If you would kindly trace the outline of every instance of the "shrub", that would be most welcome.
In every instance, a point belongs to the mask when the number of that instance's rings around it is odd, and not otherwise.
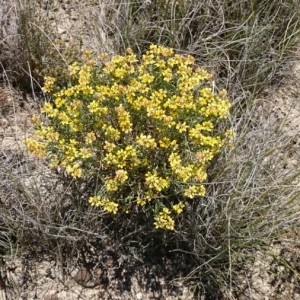
[[[208,165],[229,140],[230,132],[222,126],[229,115],[230,104],[225,91],[216,92],[213,87],[213,77],[205,70],[196,66],[193,57],[177,54],[170,48],[152,45],[140,60],[129,48],[126,55],[117,55],[109,59],[108,55],[102,53],[95,62],[91,53],[86,52],[86,63],[82,64],[74,63],[69,67],[70,83],[68,87],[60,87],[52,77],[46,78],[44,90],[53,96],[54,101],[44,103],[42,110],[47,118],[35,118],[36,138],[26,140],[27,148],[35,155],[49,158],[51,167],[64,170],[70,178],[86,180],[95,179],[96,184],[94,193],[89,199],[89,203],[106,211],[115,214],[120,211],[126,212],[134,210],[151,211],[154,215],[154,223],[157,228],[174,229],[174,217],[182,212],[188,199],[204,196]]]

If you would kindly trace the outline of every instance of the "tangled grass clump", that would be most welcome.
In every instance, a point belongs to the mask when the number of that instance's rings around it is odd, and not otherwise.
[[[46,78],[44,91],[51,94],[54,100],[43,105],[42,111],[47,118],[36,118],[35,138],[27,138],[26,143],[28,150],[39,157],[48,157],[53,168],[63,169],[73,179],[89,180],[93,177],[96,182],[94,194],[90,196],[89,203],[113,214],[141,209],[145,212],[153,211],[155,228],[174,229],[175,224],[174,217],[182,212],[188,199],[205,195],[205,182],[207,178],[207,168],[210,162],[230,140],[230,131],[224,125],[229,115],[230,104],[225,91],[214,92],[212,74],[196,66],[193,57],[176,54],[173,49],[151,44],[149,50],[139,59],[129,48],[126,55],[115,55],[111,59],[105,54],[99,56],[95,62],[91,53],[86,52],[86,64],[73,63],[69,68],[70,86],[60,87],[52,77]]]

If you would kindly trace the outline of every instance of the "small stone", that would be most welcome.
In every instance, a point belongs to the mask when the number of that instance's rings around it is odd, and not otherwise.
[[[60,34],[61,35],[66,33],[66,30],[64,28],[60,27],[58,27],[57,30],[58,34]]]
[[[74,276],[73,278],[77,284],[84,286],[88,285],[87,284],[92,278],[90,271],[85,268],[80,268]]]
[[[142,293],[137,293],[136,295],[136,299],[138,300],[142,300],[143,296]]]
[[[43,299],[46,300],[58,300],[59,299],[56,294],[48,294],[46,295],[45,295]]]

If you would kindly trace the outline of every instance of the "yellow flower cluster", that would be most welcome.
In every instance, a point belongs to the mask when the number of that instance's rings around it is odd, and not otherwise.
[[[188,198],[204,197],[207,165],[223,147],[229,145],[232,138],[224,123],[229,117],[230,104],[225,91],[214,92],[211,73],[197,66],[192,56],[176,54],[174,50],[166,47],[152,45],[140,59],[129,48],[126,55],[115,55],[110,59],[108,54],[99,55],[97,63],[90,51],[84,54],[88,62],[83,64],[75,63],[69,66],[70,85],[64,88],[56,84],[56,78],[46,77],[44,91],[52,95],[53,100],[44,104],[41,111],[47,117],[35,120],[36,132],[36,139],[27,139],[26,144],[29,151],[40,157],[48,156],[52,167],[64,169],[70,177],[85,179],[95,175],[101,182],[95,196],[89,199],[90,204],[112,213],[117,214],[119,206],[127,210],[136,206],[140,209],[148,205],[155,207],[156,214],[154,223],[157,228],[174,229],[176,215],[182,213]]]
[[[110,200],[109,198],[105,197],[98,196],[94,196],[89,198],[89,203],[93,206],[97,207],[101,207],[103,210],[111,213],[116,214],[118,211],[119,204],[115,202]]]
[[[125,110],[122,104],[115,109],[117,116],[119,124],[119,126],[121,129],[121,131],[127,134],[131,132],[132,130],[132,125],[131,120],[130,113]]]
[[[153,149],[157,147],[157,143],[156,143],[154,138],[152,138],[150,134],[147,135],[141,134],[136,138],[136,143],[146,148],[148,148]]]
[[[28,150],[29,151],[35,155],[37,157],[42,158],[47,156],[47,154],[45,150],[46,146],[44,143],[37,141],[31,138],[27,138],[25,141],[25,144]]]
[[[128,174],[127,171],[120,169],[121,170],[117,170],[116,173],[115,177],[108,180],[105,185],[107,191],[110,192],[116,192],[119,188],[122,185],[126,182],[128,178]]]
[[[168,208],[164,207],[155,217],[155,221],[154,224],[156,228],[163,228],[167,229],[172,230],[174,229],[175,223],[172,217],[171,216],[171,212]]]
[[[67,165],[66,168],[67,173],[71,175],[72,177],[76,179],[76,178],[80,178],[82,175],[82,170],[79,165],[80,164],[76,163],[72,165]]]
[[[172,206],[172,208],[176,214],[181,214],[185,206],[186,205],[182,202],[179,202],[179,203]]]
[[[157,191],[158,192],[160,192],[165,189],[170,185],[170,181],[168,178],[166,179],[163,178],[158,176],[156,172],[152,173],[148,172],[145,176],[145,180],[146,184],[149,189],[153,189]]]
[[[56,81],[56,79],[52,77],[48,76],[46,76],[44,82],[44,87],[42,88],[43,92],[48,93],[46,92],[51,92],[53,88]]]
[[[138,158],[137,150],[132,146],[126,146],[125,149],[121,149],[117,150],[114,152],[108,152],[105,156],[103,160],[106,164],[109,169],[109,165],[115,166],[119,168],[139,166],[140,161]]]

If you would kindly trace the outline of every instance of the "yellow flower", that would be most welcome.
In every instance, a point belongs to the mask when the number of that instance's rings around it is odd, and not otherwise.
[[[99,103],[97,101],[93,100],[88,106],[88,108],[90,112],[91,113],[95,113],[95,114],[99,112],[100,110],[101,112],[101,107]]]
[[[103,127],[104,131],[104,135],[109,139],[115,141],[119,139],[120,137],[120,131],[113,127],[114,126],[104,124]]]
[[[184,196],[188,197],[186,198],[191,198],[191,199],[197,196],[204,196],[206,192],[205,187],[202,185],[190,185],[184,192]]]
[[[62,111],[63,112],[59,112],[58,116],[58,120],[62,123],[61,124],[65,125],[69,125],[73,122],[71,118],[68,116],[66,112]]]
[[[96,136],[94,132],[90,132],[88,133],[87,133],[85,137],[85,141],[87,144],[91,144],[96,140]]]
[[[136,143],[146,148],[148,148],[153,149],[157,147],[157,145],[154,138],[149,134],[149,135],[140,134],[136,139]]]
[[[107,141],[105,141],[104,144],[103,148],[108,152],[110,152],[117,146],[113,143],[111,143]]]
[[[41,110],[42,113],[46,113],[50,118],[53,117],[54,117],[58,114],[58,110],[54,108],[52,104],[48,102],[46,102],[41,109]]]
[[[78,74],[79,74],[79,77],[78,82],[80,87],[84,90],[85,87],[91,88],[87,86],[90,84],[92,76],[91,72],[93,67],[85,65],[83,66],[82,66]]]
[[[80,152],[79,156],[83,159],[87,159],[92,157],[93,155],[94,157],[94,153],[93,149],[86,148],[82,148],[81,150],[80,148]]]
[[[33,139],[29,138],[28,137],[25,141],[25,144],[29,152],[30,152],[36,156],[42,158],[47,156],[46,149],[46,144],[41,142],[39,142]]]
[[[120,79],[125,78],[127,74],[127,70],[125,68],[119,67],[120,68],[115,68],[113,75],[118,78]]]
[[[194,176],[194,180],[198,183],[204,182],[207,178],[207,174],[203,167],[197,167],[199,168],[195,168],[193,176]]]
[[[185,123],[187,122],[179,122],[181,123],[177,123],[176,128],[180,133],[186,132],[189,126]]]
[[[114,192],[117,191],[119,187],[118,188],[118,184],[114,179],[110,179],[106,182],[105,187],[106,185],[106,190],[110,192]]]
[[[177,153],[172,152],[169,157],[169,159],[168,159],[172,170],[175,171],[179,169],[177,168],[181,168],[181,159],[179,154]]]
[[[159,139],[159,146],[162,148],[172,148],[172,150],[176,150],[178,148],[177,141],[175,140],[171,140],[167,137],[163,137],[160,141]]]
[[[128,178],[128,176],[127,171],[123,170],[119,169],[121,170],[117,170],[116,173],[115,177],[113,179],[109,179],[106,183],[105,185],[108,192],[114,192],[118,190],[121,185],[125,183]]]
[[[113,201],[109,201],[103,205],[103,209],[108,212],[115,214],[118,212],[118,208],[119,204],[118,204]]]
[[[77,62],[73,63],[73,64],[69,66],[69,74],[70,76],[74,76],[77,75],[80,69],[80,67],[79,67]]]
[[[150,84],[154,81],[155,77],[154,76],[147,73],[144,73],[140,78],[141,82],[145,84]]]
[[[149,49],[146,54],[148,55],[155,54],[159,54],[163,56],[167,57],[171,56],[174,52],[175,51],[171,48],[160,46],[153,44],[151,44],[149,48]]]
[[[42,88],[43,92],[48,93],[52,92],[54,85],[56,81],[57,80],[53,77],[47,76],[45,78],[44,87]]]
[[[214,153],[210,150],[206,150],[208,149],[201,151],[200,151],[195,154],[195,156],[196,160],[202,164],[204,164],[209,161],[213,159],[214,155]]]
[[[154,224],[156,228],[160,228],[165,229],[174,230],[175,223],[171,216],[170,215],[171,213],[169,209],[165,207],[157,214],[159,215],[155,216],[155,220]]]
[[[75,165],[68,165],[66,168],[67,173],[75,179],[78,178],[82,177],[82,170],[79,164],[77,163],[73,164]]]
[[[119,184],[123,184],[128,178],[128,174],[127,171],[121,169],[116,171],[115,181],[119,183]]]
[[[179,202],[178,204],[172,206],[172,209],[176,212],[174,213],[178,214],[182,213],[183,209],[184,209],[185,205],[183,202]]]
[[[109,198],[105,197],[98,196],[94,196],[89,198],[89,203],[93,206],[100,207],[105,211],[115,214],[118,212],[118,208],[119,204],[115,202],[110,200]]]
[[[137,157],[137,153],[135,149],[131,146],[128,146],[124,149],[120,149],[115,152],[117,153],[107,153],[104,158],[103,160],[109,165],[114,165],[118,167],[119,168],[123,168],[128,165],[131,166],[137,166],[140,162],[138,158]]]
[[[178,179],[179,179],[184,183],[186,183],[192,176],[193,171],[194,167],[191,163],[190,165],[184,166],[186,167],[178,165],[177,168],[172,167],[173,171],[176,175]]]
[[[129,112],[127,112],[123,106],[124,105],[120,105],[115,109],[116,111],[118,120],[119,124],[119,125],[121,129],[124,133],[128,133],[132,131],[132,127],[131,118]]]
[[[169,187],[170,183],[169,178],[165,179],[156,175],[158,174],[155,172],[152,173],[148,172],[147,172],[145,176],[145,180],[146,184],[150,189],[154,189],[159,192],[168,187]]]
[[[169,82],[173,79],[173,75],[172,70],[168,68],[168,69],[163,70],[162,72],[163,78],[164,76],[164,81]]]
[[[139,197],[136,199],[137,205],[143,206],[147,203],[145,199],[140,197]]]

